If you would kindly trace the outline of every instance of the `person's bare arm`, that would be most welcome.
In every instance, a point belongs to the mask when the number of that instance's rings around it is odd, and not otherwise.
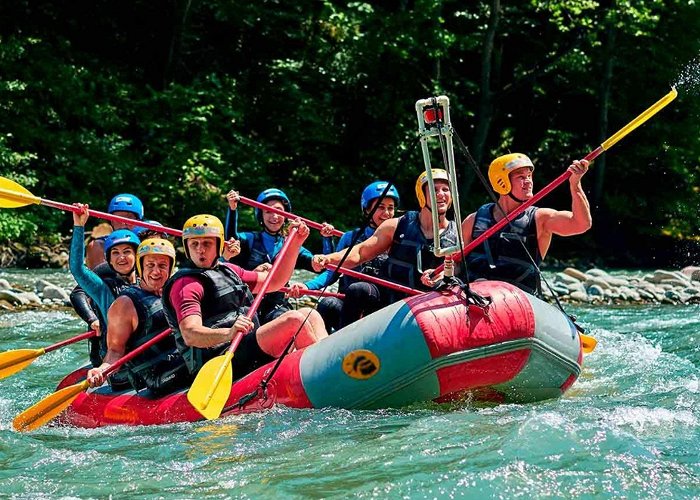
[[[190,315],[183,318],[179,323],[179,327],[185,344],[191,347],[206,348],[215,346],[232,340],[232,334],[230,328],[218,328],[214,329],[203,326],[201,316],[197,315]]]
[[[473,229],[476,216],[476,212],[469,214],[463,221],[461,225],[462,231],[462,237],[464,246],[468,245],[472,240]]]
[[[124,356],[126,350],[126,346],[131,336],[138,326],[138,317],[132,301],[128,297],[122,296],[117,298],[108,311],[107,345],[108,349],[102,364],[98,367],[90,370],[87,375],[87,379],[91,386],[95,387],[101,385],[105,381],[102,372]]]
[[[585,160],[580,161],[576,160],[569,167],[569,171],[573,172],[569,180],[570,188],[572,199],[572,207],[571,211],[560,211],[549,209],[539,209],[537,215],[543,234],[548,235],[570,236],[583,233],[592,227],[592,218],[590,210],[590,205],[581,184],[581,179],[588,169],[589,162]]]
[[[379,226],[373,235],[363,242],[354,246],[349,253],[343,264],[344,267],[353,268],[362,264],[389,250],[393,240],[394,234],[398,224],[398,218],[393,218],[385,221]],[[338,265],[344,254],[346,249],[325,255],[315,255],[312,262],[315,271],[320,272],[328,264]]]

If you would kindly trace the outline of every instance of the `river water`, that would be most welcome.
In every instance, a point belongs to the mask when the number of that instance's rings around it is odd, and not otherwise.
[[[700,305],[569,308],[600,344],[585,360],[583,374],[563,398],[535,404],[490,406],[424,404],[402,409],[371,411],[274,409],[266,413],[231,417],[212,422],[151,427],[114,427],[92,430],[46,426],[32,433],[20,434],[10,428],[14,416],[50,393],[63,376],[86,361],[86,345],[70,346],[42,356],[21,372],[0,381],[0,498],[137,498],[378,497],[383,498],[522,497],[658,497],[697,498],[700,494]],[[16,312],[0,315],[0,350],[43,347],[82,332],[85,327],[72,312]],[[30,284],[39,276],[60,283],[71,283],[65,272],[3,271],[0,277]]]

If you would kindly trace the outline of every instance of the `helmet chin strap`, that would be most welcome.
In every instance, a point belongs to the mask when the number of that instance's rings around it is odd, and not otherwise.
[[[519,203],[523,203],[527,200],[523,200],[519,199],[512,194],[512,191],[508,193],[508,196],[512,198],[514,200]]]

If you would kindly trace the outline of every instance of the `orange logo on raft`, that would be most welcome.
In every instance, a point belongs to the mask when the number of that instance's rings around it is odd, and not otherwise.
[[[345,373],[352,378],[363,380],[373,377],[380,370],[380,362],[378,357],[372,352],[368,350],[356,350],[347,354],[343,360],[342,366]]]

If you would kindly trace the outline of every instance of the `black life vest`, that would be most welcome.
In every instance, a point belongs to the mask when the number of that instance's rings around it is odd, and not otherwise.
[[[385,252],[355,268],[353,270],[376,277],[380,276],[381,270],[384,263],[388,258],[389,254]],[[352,284],[360,280],[348,276],[342,275],[339,281],[339,286],[338,291],[342,293]],[[374,233],[374,229],[366,228],[364,232],[359,236],[355,244],[356,245],[365,241]],[[350,241],[352,241],[360,230],[360,228],[356,228],[352,233]],[[346,249],[340,249],[341,252]]]
[[[231,327],[240,314],[245,314],[253,303],[253,296],[249,288],[234,271],[225,265],[218,265],[211,269],[204,269],[196,268],[191,262],[187,262],[166,284],[163,291],[163,304],[167,320],[173,330],[177,348],[184,358],[190,372],[194,374],[209,360],[221,353],[221,346],[202,348],[187,346],[180,332],[176,313],[170,301],[169,295],[174,282],[181,278],[188,276],[193,277],[202,283],[204,288],[203,299],[201,305],[202,325],[211,328],[224,328]],[[253,319],[255,326],[247,335],[254,335],[259,326],[259,322],[256,314]]]
[[[128,297],[132,302],[137,313],[138,323],[136,330],[132,333],[126,346],[126,351],[130,352],[154,337],[169,327],[163,308],[161,297],[137,287],[129,287],[122,291],[119,295]],[[161,368],[166,360],[170,370],[173,366],[168,357],[179,356],[184,366],[184,361],[176,349],[174,335],[169,335],[148,349],[143,353],[126,363],[129,378],[134,388],[138,389],[145,386],[151,388],[152,382],[159,379],[163,374]]]
[[[248,250],[248,257],[244,265],[240,266],[251,271],[261,264],[266,263],[271,263],[275,260],[276,256],[271,256],[268,254],[263,241],[263,232],[254,232],[252,241]],[[271,313],[280,306],[287,310],[292,310],[291,304],[283,292],[270,292],[264,296],[258,310],[258,316],[261,322],[265,323],[272,318]],[[279,235],[275,237],[277,242],[282,236]]]
[[[535,216],[538,207],[531,206],[524,211],[508,224],[489,238],[481,245],[474,249],[467,257],[467,267],[470,281],[478,279],[498,280],[511,283],[529,293],[539,294],[541,290],[541,282],[539,273],[537,268],[541,262]],[[496,223],[493,212],[496,204],[491,203],[481,206],[476,213],[472,234],[472,240],[478,237]],[[534,259],[534,266],[528,254]]]
[[[393,237],[393,241],[387,258],[382,266],[381,273],[385,278],[412,288],[427,290],[420,280],[422,272],[429,269],[438,267],[442,262],[444,258],[439,258],[434,255],[433,239],[426,239],[421,229],[419,219],[419,212],[411,211],[404,214],[399,220]],[[456,245],[458,241],[457,225],[455,221],[449,221],[449,225],[440,235],[440,247],[448,247]],[[397,300],[405,295],[392,292],[393,299]]]
[[[120,276],[108,263],[104,262],[95,267],[93,270],[102,280],[110,290],[115,298],[124,290],[133,285]],[[102,360],[107,352],[107,325],[106,318],[103,318],[99,308],[95,305],[94,310],[99,319],[101,335],[98,339],[99,341],[99,355]]]

